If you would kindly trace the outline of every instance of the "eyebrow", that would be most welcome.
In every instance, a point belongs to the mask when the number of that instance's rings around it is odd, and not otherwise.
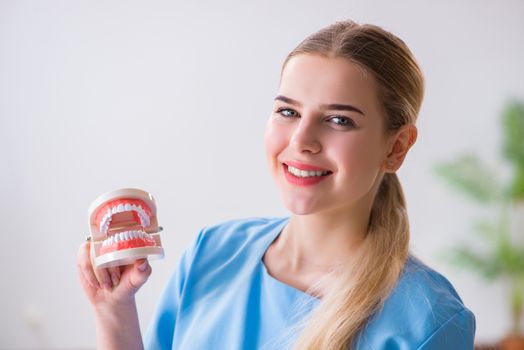
[[[325,104],[320,106],[322,107],[322,108],[330,110],[341,110],[357,112],[363,116],[365,116],[365,114],[359,109],[358,108],[348,104]],[[303,105],[299,102],[291,98],[281,95],[277,95],[274,100],[278,100],[294,105],[300,106]]]

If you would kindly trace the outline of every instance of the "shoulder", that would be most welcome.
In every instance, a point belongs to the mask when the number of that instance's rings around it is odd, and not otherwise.
[[[409,348],[417,349],[450,348],[472,349],[475,330],[475,318],[472,312],[466,308],[457,292],[448,279],[438,272],[428,266],[414,256],[410,256],[398,281],[396,286],[380,310],[371,319],[364,334],[373,333],[374,343],[381,344],[378,348],[386,344],[394,345],[409,344]]]
[[[405,307],[417,309],[430,309],[429,306],[439,306],[442,312],[444,317],[449,313],[453,313],[460,310],[464,307],[462,300],[449,280],[441,274],[430,267],[411,254],[406,263],[392,296],[394,300],[408,303]]]

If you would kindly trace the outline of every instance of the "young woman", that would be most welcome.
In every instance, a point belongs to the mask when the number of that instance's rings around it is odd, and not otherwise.
[[[291,215],[283,218],[249,218],[232,220],[202,229],[184,253],[159,302],[158,308],[142,343],[134,298],[135,293],[152,272],[146,260],[121,268],[93,270],[89,257],[89,242],[80,247],[78,261],[81,282],[95,310],[99,348],[107,349],[167,349],[414,349],[473,349],[475,319],[447,279],[418,260],[409,251],[409,224],[403,192],[396,173],[417,137],[416,119],[422,102],[424,85],[422,73],[410,51],[402,40],[377,26],[339,21],[309,36],[292,51],[284,62],[273,112],[268,119],[265,141],[267,159],[273,178]]]

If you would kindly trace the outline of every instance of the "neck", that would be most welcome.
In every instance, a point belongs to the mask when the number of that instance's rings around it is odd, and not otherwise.
[[[364,240],[367,233],[370,212],[370,208],[352,209],[346,208],[327,212],[320,212],[308,215],[292,215],[288,224],[282,232],[280,246],[282,251],[288,259],[291,270],[298,272],[306,270],[316,269],[329,270],[349,263]]]

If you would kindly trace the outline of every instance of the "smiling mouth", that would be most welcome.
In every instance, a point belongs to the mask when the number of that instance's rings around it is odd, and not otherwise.
[[[282,163],[284,167],[288,172],[296,177],[301,178],[305,178],[320,177],[329,175],[333,173],[332,171],[312,170],[305,170],[294,167],[285,163]]]

